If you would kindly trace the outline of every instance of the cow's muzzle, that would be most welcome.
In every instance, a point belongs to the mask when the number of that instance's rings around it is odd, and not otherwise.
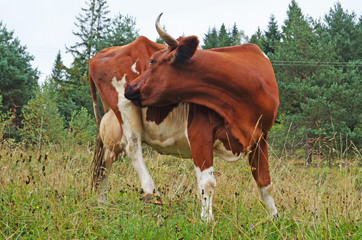
[[[135,87],[131,85],[127,85],[125,91],[125,95],[124,93],[125,98],[133,102],[135,105],[140,106],[140,89]]]

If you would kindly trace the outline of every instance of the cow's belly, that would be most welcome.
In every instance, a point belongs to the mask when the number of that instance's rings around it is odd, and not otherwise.
[[[191,153],[190,146],[188,141],[187,132],[187,125],[188,121],[189,107],[187,103],[182,103],[173,109],[168,115],[160,124],[156,124],[155,122],[146,120],[146,116],[147,108],[142,108],[143,134],[143,141],[147,144],[153,148],[158,152],[162,154],[174,155],[174,156],[186,158],[191,158]]]

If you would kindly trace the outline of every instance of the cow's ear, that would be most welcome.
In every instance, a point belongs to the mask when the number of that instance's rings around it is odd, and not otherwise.
[[[178,45],[176,49],[175,57],[174,62],[187,62],[193,56],[196,51],[198,47],[199,41],[197,37],[195,36],[191,36],[189,37],[183,38],[181,42]]]

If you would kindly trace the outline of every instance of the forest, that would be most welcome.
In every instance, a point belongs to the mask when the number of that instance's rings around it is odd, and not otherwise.
[[[108,233],[119,234],[126,238],[132,237],[135,225],[125,224],[132,209],[141,214],[136,216],[137,231],[142,229],[144,213],[147,219],[156,221],[161,232],[168,221],[173,230],[167,230],[152,236],[145,229],[141,238],[157,238],[157,236],[185,239],[217,236],[224,239],[241,233],[251,238],[306,238],[313,236],[320,238],[338,238],[348,232],[347,238],[361,233],[360,205],[362,184],[360,179],[362,136],[362,80],[360,71],[362,66],[362,16],[348,11],[338,2],[331,6],[328,13],[317,20],[305,15],[295,0],[291,0],[287,10],[287,18],[279,24],[271,14],[267,29],[256,29],[254,35],[248,36],[235,24],[230,30],[223,23],[206,29],[201,41],[201,49],[208,49],[238,45],[249,42],[258,45],[272,62],[279,88],[280,104],[277,119],[269,135],[269,146],[276,161],[271,165],[286,170],[284,174],[274,171],[281,183],[278,194],[289,194],[288,203],[278,207],[282,209],[292,209],[300,196],[293,194],[287,180],[291,175],[288,170],[297,172],[292,178],[296,182],[311,181],[312,186],[317,186],[317,194],[295,188],[303,196],[324,195],[336,199],[336,209],[327,201],[315,207],[299,208],[282,216],[280,222],[270,224],[263,220],[250,229],[248,221],[256,221],[257,217],[245,220],[242,225],[236,215],[229,219],[223,215],[224,207],[226,212],[257,213],[263,206],[252,207],[254,199],[242,198],[243,204],[248,207],[236,210],[225,202],[233,202],[236,198],[219,199],[216,215],[227,218],[225,222],[219,220],[220,226],[211,228],[200,224],[200,228],[195,227],[197,216],[190,214],[173,222],[167,219],[169,215],[179,215],[188,208],[200,208],[192,199],[197,193],[185,182],[176,186],[181,192],[177,193],[163,192],[169,202],[177,205],[176,211],[168,206],[164,216],[160,207],[152,210],[131,201],[137,198],[135,173],[128,173],[129,162],[115,167],[116,171],[127,171],[126,183],[115,182],[113,187],[120,187],[113,195],[128,203],[120,218],[116,220],[118,212],[114,207],[120,200],[114,200],[108,213],[93,206],[94,202],[84,200],[91,196],[85,192],[87,182],[80,186],[75,184],[87,181],[97,132],[88,80],[88,61],[99,51],[108,47],[128,44],[138,38],[137,19],[131,16],[120,14],[110,17],[106,0],[86,0],[86,5],[75,18],[73,33],[79,40],[66,49],[74,57],[71,66],[65,66],[60,52],[55,56],[52,72],[41,85],[38,81],[40,72],[30,64],[34,57],[16,36],[16,30],[7,29],[5,22],[0,21],[0,167],[0,199],[0,231],[4,238],[11,238],[17,235],[25,237],[68,236],[65,238],[82,238],[96,235],[103,239]],[[164,163],[163,174],[174,176],[165,169],[173,167],[147,147],[149,158],[159,159],[151,166],[151,170]],[[35,187],[37,183],[49,192],[39,190],[38,198],[31,195],[23,195],[22,190]],[[345,192],[332,192],[333,186],[324,186],[325,182],[332,179],[345,186]],[[296,220],[291,215],[304,213],[310,216],[321,216],[310,221],[306,218]],[[193,171],[189,165],[183,163],[174,168],[180,173]],[[227,224],[234,225],[227,234],[218,232]],[[62,184],[56,181],[70,172],[69,181]],[[67,214],[81,222],[79,226],[67,219]],[[20,205],[29,201],[33,199],[26,210],[20,210]],[[102,227],[103,219],[117,230]],[[48,225],[41,218],[43,214],[53,225]],[[265,225],[272,233],[272,237],[261,228]],[[63,212],[56,210],[59,203],[64,204]],[[27,219],[38,212],[33,223]],[[339,168],[353,165],[353,169],[340,170]],[[254,192],[249,185],[238,186]],[[159,179],[167,183],[167,177],[159,175]],[[78,215],[71,215],[74,208],[78,210]],[[185,200],[180,199],[180,193],[186,194]],[[299,201],[315,201],[306,197]],[[49,163],[48,158],[60,160]],[[241,171],[248,170],[246,162]],[[74,169],[68,169],[70,164],[74,164]],[[237,170],[222,166],[232,172]],[[94,229],[103,229],[101,234]],[[55,235],[47,234],[51,229]],[[54,211],[47,215],[47,209]],[[236,189],[235,196],[241,194]],[[63,229],[73,229],[73,233]],[[163,44],[161,39],[154,40]],[[319,221],[320,227],[314,224]],[[52,200],[44,200],[50,196]],[[338,215],[347,211],[346,215]],[[171,186],[163,185],[165,189]]]
[[[280,92],[280,106],[277,120],[271,134],[271,147],[276,150],[289,149],[288,154],[297,154],[297,149],[305,149],[306,162],[312,162],[312,155],[327,161],[359,151],[362,143],[361,116],[362,103],[361,99],[362,89],[361,78],[362,34],[361,17],[344,10],[340,3],[336,3],[322,19],[316,20],[302,14],[302,9],[292,0],[287,10],[287,17],[280,27],[272,14],[266,30],[259,29],[251,36],[245,36],[244,32],[235,25],[228,30],[222,22],[220,28],[212,26],[207,30],[203,38],[202,48],[206,49],[237,45],[248,42],[257,44],[267,55],[273,64]],[[1,53],[0,72],[0,111],[1,115],[0,139],[39,145],[50,143],[60,143],[67,138],[75,139],[80,144],[92,142],[96,133],[87,75],[89,59],[99,51],[107,47],[128,44],[139,36],[135,19],[131,16],[119,14],[113,18],[109,17],[107,1],[87,1],[88,8],[83,8],[76,18],[74,34],[78,37],[78,42],[71,46],[67,46],[67,50],[75,58],[70,67],[64,66],[60,52],[55,57],[52,73],[41,86],[38,82],[39,74],[29,63],[34,58],[21,43],[13,31],[6,28],[6,23],[0,22]]]

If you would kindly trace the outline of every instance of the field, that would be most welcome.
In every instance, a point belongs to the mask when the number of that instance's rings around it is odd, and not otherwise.
[[[214,202],[215,223],[209,224],[200,221],[200,203],[194,170],[191,160],[184,160],[168,156],[161,156],[145,148],[147,164],[161,195],[165,205],[146,204],[140,201],[139,183],[131,164],[127,158],[114,163],[110,179],[109,206],[98,205],[90,187],[90,170],[93,152],[88,146],[48,146],[43,148],[40,155],[39,150],[26,150],[22,147],[3,144],[0,149],[0,239],[173,239],[362,239],[361,208],[362,184],[361,156],[353,157],[348,161],[336,161],[334,166],[328,167],[321,164],[306,169],[300,161],[285,159],[272,153],[270,161],[271,174],[274,184],[274,197],[279,213],[279,218],[270,219],[265,206],[260,200],[258,189],[252,177],[246,159],[232,164],[218,159],[214,160],[218,185]]]

